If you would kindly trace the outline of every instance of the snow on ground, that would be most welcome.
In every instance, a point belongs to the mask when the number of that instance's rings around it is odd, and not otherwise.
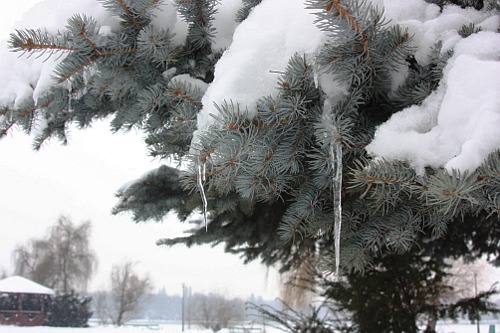
[[[74,328],[52,327],[46,327],[42,326],[34,327],[0,326],[0,333],[81,333],[125,333],[148,332],[175,333],[182,333],[182,326],[179,324],[166,324],[162,323],[160,324],[152,323],[148,327],[146,322],[141,325],[125,325],[121,327],[92,325],[87,328]],[[189,328],[188,329],[186,324],[184,333],[213,333],[212,330]],[[218,332],[221,333],[229,333],[228,329],[224,329]],[[278,333],[274,331],[267,331],[267,333]]]
[[[126,326],[122,327],[104,326],[92,326],[88,328],[65,328],[43,327],[27,327],[5,326],[0,325],[0,333],[134,333],[141,332],[182,333],[182,326],[179,324],[167,324],[161,323],[157,326],[152,326],[149,328],[146,326]],[[476,324],[462,323],[450,323],[446,324],[442,323],[437,326],[437,333],[478,333]],[[495,332],[499,332],[500,326],[500,322],[493,323],[484,323],[480,325],[480,333],[490,333],[490,325],[495,325]],[[213,333],[209,330],[189,328],[186,325],[184,333]],[[270,327],[265,327],[262,333],[279,333],[283,331]],[[218,333],[229,333],[229,330],[223,329]]]

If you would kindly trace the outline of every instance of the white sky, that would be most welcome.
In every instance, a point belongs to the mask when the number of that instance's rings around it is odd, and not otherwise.
[[[75,224],[89,219],[93,224],[92,246],[99,258],[98,272],[91,283],[91,289],[100,289],[107,284],[111,266],[126,260],[138,261],[137,271],[142,274],[149,274],[157,288],[165,287],[168,294],[180,294],[183,282],[195,291],[228,293],[232,296],[247,296],[253,294],[271,298],[278,296],[278,276],[257,263],[245,266],[238,257],[223,253],[222,247],[196,247],[189,249],[182,247],[157,247],[154,242],[159,238],[181,235],[183,225],[171,217],[160,224],[154,223],[135,225],[128,215],[113,216],[110,212],[116,201],[114,194],[123,184],[158,166],[159,162],[148,157],[140,135],[136,133],[111,135],[107,123],[99,123],[90,130],[72,132],[69,146],[62,146],[56,141],[51,141],[38,152],[31,150],[32,139],[19,132],[14,132],[0,142],[0,269],[12,274],[11,252],[17,244],[22,244],[33,238],[42,236],[61,214],[68,215]],[[24,11],[41,0],[18,0],[5,3],[0,14],[0,39],[4,44],[11,26],[19,19]]]

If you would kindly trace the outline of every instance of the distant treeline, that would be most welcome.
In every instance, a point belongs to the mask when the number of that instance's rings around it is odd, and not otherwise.
[[[178,321],[182,321],[182,297],[178,295],[168,295],[166,291],[163,289],[157,293],[149,295],[141,306],[142,310],[141,319]],[[281,307],[282,303],[277,300],[265,300],[261,297],[252,295],[245,299],[241,299],[243,302],[261,305],[265,304],[277,308]],[[190,299],[194,297],[197,294],[193,294],[188,290],[185,296],[185,315],[184,313],[186,322],[189,318],[190,304]],[[248,320],[255,319],[256,312],[250,308],[246,310],[246,317]],[[90,296],[94,296],[91,293]]]

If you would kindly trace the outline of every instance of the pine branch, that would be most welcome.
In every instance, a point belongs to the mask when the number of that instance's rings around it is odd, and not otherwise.
[[[216,6],[218,2],[215,0],[174,0],[180,14],[189,25],[187,40],[188,43],[187,48],[194,48],[191,52],[195,54],[200,53],[204,55],[211,52],[211,46],[215,33],[212,22],[217,11]]]
[[[481,183],[477,181],[477,177],[474,173],[470,174],[466,172],[462,174],[456,170],[452,170],[452,172],[439,171],[434,175],[430,177],[427,187],[427,191],[424,192],[426,204],[431,207],[435,207],[445,216],[449,216],[453,217],[459,214],[462,215],[466,211],[470,210],[479,205],[478,198],[474,195],[477,190],[481,188]]]
[[[189,102],[193,104],[201,107],[201,102],[198,100],[194,99],[191,97],[184,91],[179,87],[175,88],[177,89],[169,88],[167,90],[172,96],[174,100],[183,100]]]
[[[125,3],[123,0],[116,0],[119,5],[128,18],[132,20],[133,24],[137,31],[139,31],[141,28],[140,22],[137,19],[136,15],[133,15],[133,14],[130,9]]]
[[[2,123],[2,127],[0,133],[0,138],[2,138],[7,135],[7,134],[10,130],[16,123],[17,122],[11,121],[6,121]]]
[[[210,7],[206,6],[206,1],[202,0],[177,0],[177,5],[182,9],[180,13],[183,13],[187,20],[194,23],[195,22],[201,26],[203,26],[207,24],[209,20],[207,16],[207,9],[210,13]],[[190,9],[194,7],[194,10]],[[193,11],[195,14],[193,16]]]
[[[58,76],[58,83],[62,83],[74,76],[76,73],[80,72],[84,69],[93,64],[95,60],[97,57],[93,58],[91,58],[86,61],[80,63],[69,71],[65,73],[60,73]]]
[[[384,160],[380,160],[375,162],[357,161],[355,162],[358,169],[352,171],[350,179],[350,188],[356,188],[358,187],[365,188],[365,193],[370,191],[371,187],[379,185],[383,186],[394,185],[402,185],[411,188],[419,189],[419,191],[423,191],[427,190],[427,186],[416,180],[416,174],[414,170],[409,167],[406,163],[391,163]],[[360,197],[363,198],[364,194]]]
[[[57,37],[50,37],[47,32],[43,33],[40,29],[37,30],[30,29],[26,30],[16,30],[16,34],[10,33],[9,46],[14,52],[19,52],[19,51],[32,53],[35,52],[58,51],[77,51],[81,49],[74,46],[70,46],[65,43],[64,40],[62,41]]]
[[[121,16],[127,26],[132,26],[137,33],[144,27],[148,20],[150,15],[150,12],[154,9],[160,4],[160,0],[136,0],[127,4],[127,2],[123,0],[100,0],[105,8],[109,9],[111,12],[116,13],[116,12],[121,13],[120,17]]]
[[[368,40],[364,34],[364,30],[361,25],[358,21],[351,13],[349,9],[341,4],[341,0],[329,0],[325,8],[326,12],[331,13],[334,17],[339,16],[345,18],[352,28],[357,34],[359,38],[359,44],[365,48],[368,44]]]
[[[244,0],[242,1],[243,7],[238,10],[235,20],[238,22],[241,22],[245,20],[253,9],[255,7],[260,4],[263,0]]]

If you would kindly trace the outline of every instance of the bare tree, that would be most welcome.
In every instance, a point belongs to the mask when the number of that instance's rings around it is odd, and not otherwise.
[[[108,324],[112,319],[110,300],[110,294],[105,291],[100,291],[93,294],[93,300],[94,312],[97,316],[99,320],[99,324],[104,325]]]
[[[110,279],[111,285],[111,289],[110,293],[102,292],[98,293],[95,297],[95,310],[99,317],[101,322],[106,323],[110,321],[115,325],[120,326],[127,321],[134,318],[140,314],[143,302],[151,291],[152,287],[150,280],[148,276],[141,278],[134,271],[134,264],[128,261],[122,264],[113,266]]]
[[[84,291],[97,266],[97,260],[95,254],[91,250],[89,244],[89,240],[91,232],[91,223],[88,221],[76,226],[72,222],[68,217],[61,216],[58,220],[55,226],[51,227],[46,237],[39,239],[32,239],[27,244],[18,246],[13,253],[13,258],[15,265],[15,273],[24,276],[47,286],[65,293],[74,290]]]
[[[447,271],[448,275],[444,277],[439,285],[438,292],[434,293],[431,299],[428,299],[429,303],[436,304],[452,304],[462,299],[475,297],[479,291],[484,291],[489,289],[487,278],[488,272],[492,269],[490,264],[483,260],[478,260],[471,262],[466,262],[462,259],[447,260],[448,267]],[[435,330],[438,318],[436,314],[431,314],[427,319],[427,328]]]
[[[478,260],[471,262],[466,262],[462,259],[449,261],[450,267],[448,271],[450,274],[445,279],[444,283],[447,285],[452,287],[450,291],[442,295],[442,298],[447,302],[457,301],[462,298],[471,298],[475,296],[478,291],[482,291],[490,289],[491,287],[488,283],[487,277],[491,272],[492,266],[484,260]]]
[[[190,303],[189,305],[191,309],[190,313],[193,317],[188,319],[197,323],[204,328],[210,328],[215,332],[223,328],[228,327],[231,322],[241,321],[245,319],[245,306],[243,301],[239,299],[228,299],[218,294],[211,294],[207,295],[199,294],[195,294],[190,299]]]

